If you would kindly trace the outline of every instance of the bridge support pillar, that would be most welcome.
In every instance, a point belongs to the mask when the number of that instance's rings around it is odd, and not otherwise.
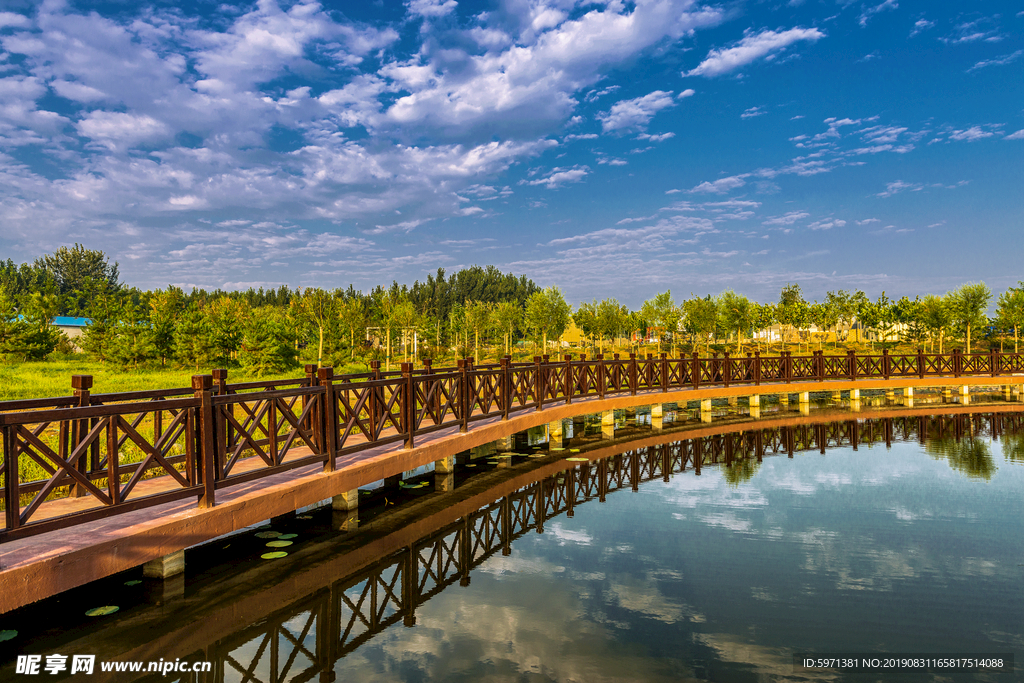
[[[842,391],[833,391],[831,397],[832,403],[838,403],[842,401]]]
[[[885,396],[887,403],[895,403],[895,389],[887,389]]]
[[[798,395],[798,400],[800,404],[809,404],[810,401],[809,396],[809,392],[800,392]]]
[[[914,403],[914,389],[911,387],[905,387],[903,391],[903,404],[907,407],[913,407]]]
[[[602,425],[602,435],[606,438],[613,439],[614,437],[615,424],[614,411],[612,410],[602,412],[601,427]]]
[[[952,401],[952,393],[950,387],[943,387],[942,393],[943,403],[947,403]]]
[[[145,578],[166,579],[184,573],[185,566],[184,549],[147,562],[143,566],[143,574]]]
[[[748,410],[750,417],[754,419],[760,419],[761,415],[761,409],[759,405],[751,405]]]
[[[651,425],[652,431],[662,431],[664,424],[664,410],[662,404],[652,404],[651,409]]]
[[[1004,400],[1008,402],[1012,400],[1012,389],[1011,385],[1004,385],[1003,390]]]
[[[455,490],[455,484],[454,473],[451,472],[443,474],[435,474],[435,491],[440,492],[450,492]]]
[[[454,471],[455,463],[455,456],[448,456],[446,457],[435,461],[434,466],[435,474],[447,474]]]
[[[347,511],[357,509],[359,504],[359,489],[354,489],[332,497],[332,509],[336,511]]]
[[[861,401],[859,397],[857,398],[852,398],[850,402],[850,410],[854,412],[861,412]]]
[[[700,420],[704,423],[710,423],[712,420],[712,399],[702,399],[700,402]]]
[[[561,448],[563,444],[563,427],[561,419],[549,423],[547,427],[548,439],[548,444],[549,448]]]
[[[349,510],[333,509],[331,524],[332,530],[340,532],[355,531],[358,527],[358,508],[354,508]]]
[[[748,397],[748,406],[752,408],[755,407],[760,407],[760,395],[752,395]]]
[[[805,416],[809,416],[810,412],[810,406],[809,402],[799,402],[799,411],[801,415]]]
[[[962,385],[959,390],[961,401],[964,405],[970,404],[970,389],[969,385]]]
[[[860,389],[850,389],[849,396],[851,401],[860,401]]]

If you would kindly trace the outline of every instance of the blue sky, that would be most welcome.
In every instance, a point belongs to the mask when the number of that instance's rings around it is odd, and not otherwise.
[[[983,280],[998,291],[1024,278],[1024,12],[1017,1],[940,2],[813,0],[733,1],[422,0],[363,2],[75,2],[2,0],[0,30],[0,255],[21,261],[78,241],[119,260],[124,280],[141,287],[370,286],[395,279],[409,283],[437,269],[492,264],[562,288],[572,302],[614,296],[633,306],[667,288],[679,298],[729,289],[771,301],[785,283],[797,281],[812,298],[836,287],[899,294],[941,293],[966,281]]]

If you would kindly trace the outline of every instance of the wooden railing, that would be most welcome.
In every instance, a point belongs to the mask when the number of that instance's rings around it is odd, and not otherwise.
[[[4,523],[0,542],[112,515],[195,496],[201,508],[214,505],[218,489],[314,464],[332,472],[339,457],[396,442],[413,448],[416,438],[450,426],[469,431],[473,422],[585,399],[706,387],[868,379],[986,376],[995,378],[1024,372],[1024,354],[983,353],[924,354],[920,349],[916,354],[825,355],[821,352],[800,356],[790,354],[669,358],[637,355],[554,360],[544,355],[518,364],[506,356],[499,363],[475,367],[471,359],[459,360],[455,368],[434,369],[428,360],[420,370],[405,362],[399,372],[381,373],[379,362],[372,362],[369,374],[334,376],[332,369],[306,365],[304,377],[291,380],[228,384],[226,369],[192,377],[192,388],[93,395],[91,376],[73,376],[70,397],[0,402]]]

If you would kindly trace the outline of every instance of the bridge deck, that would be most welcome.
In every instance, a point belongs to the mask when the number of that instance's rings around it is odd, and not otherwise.
[[[465,434],[455,425],[418,437],[415,449],[405,449],[394,443],[337,458],[337,470],[326,474],[318,463],[219,489],[215,508],[199,509],[192,498],[128,512],[31,537],[15,539],[0,545],[0,613],[227,534],[377,481],[538,425],[576,415],[659,403],[759,394],[764,395],[813,391],[959,385],[987,386],[1024,383],[1024,377],[1003,378],[947,378],[804,382],[787,384],[639,392],[636,396],[618,395],[600,400],[597,396],[576,398],[571,404],[557,403],[546,405],[543,411],[520,411],[504,422],[498,414],[476,421]],[[57,517],[96,503],[92,498],[68,498],[44,503],[38,514]],[[139,482],[147,494],[172,486],[165,476]],[[992,404],[970,408],[961,406],[929,406],[928,411],[992,411]],[[999,410],[1024,410],[1022,404],[999,404]],[[820,421],[825,415],[787,419],[799,421]],[[298,449],[288,457],[298,459],[310,453]],[[241,467],[256,467],[258,463],[239,461]]]

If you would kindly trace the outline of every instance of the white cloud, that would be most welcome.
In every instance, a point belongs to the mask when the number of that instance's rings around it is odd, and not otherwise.
[[[877,194],[878,197],[888,197],[906,191],[921,191],[925,187],[921,184],[915,183],[909,183],[899,180],[893,182],[887,183],[886,190]]]
[[[170,130],[167,125],[147,115],[135,115],[116,112],[94,111],[77,124],[78,131],[84,136],[99,141],[113,149],[122,146],[131,146],[144,142],[157,140],[168,137]]]
[[[1015,61],[1024,54],[1024,50],[1018,50],[1010,54],[1000,57],[987,60],[981,60],[967,70],[968,73],[973,71],[991,66],[1006,65]]]
[[[731,176],[711,182],[704,181],[690,190],[691,193],[710,193],[721,194],[746,185],[745,176]]]
[[[874,218],[870,218],[868,219],[864,219],[855,221],[858,226],[868,225],[868,224],[880,222],[880,219]]]
[[[742,67],[758,59],[764,58],[800,41],[809,41],[814,42],[826,36],[817,28],[804,29],[800,27],[780,32],[767,30],[757,34],[748,34],[733,47],[710,51],[705,59],[695,68],[683,74],[685,76],[701,76],[712,77],[724,74]]]
[[[691,97],[695,94],[695,90],[691,89],[685,89],[677,95],[677,99],[683,99]]]
[[[571,168],[554,168],[544,177],[528,181],[521,181],[521,184],[536,186],[542,185],[549,189],[555,189],[566,184],[580,182],[590,173],[589,167],[584,165],[578,165]]]
[[[919,19],[921,20],[916,21],[912,30],[909,37],[913,37],[920,33],[924,31],[932,28],[935,26],[935,22],[923,19]]]
[[[875,15],[884,11],[894,10],[898,8],[898,3],[894,0],[884,0],[884,2],[871,7],[865,8],[861,14],[858,20],[859,23],[862,28],[866,26],[870,18]]]
[[[429,18],[434,18],[444,16],[452,12],[456,9],[458,3],[454,0],[411,0],[407,4],[410,14],[416,15]]]
[[[808,227],[812,230],[827,230],[836,227],[842,227],[846,225],[846,220],[827,218],[829,219],[821,219],[808,224]]]
[[[674,106],[672,92],[658,90],[641,97],[620,101],[613,105],[609,111],[598,115],[598,119],[602,124],[602,130],[606,133],[621,130],[644,130],[655,114],[664,109]]]
[[[642,133],[637,136],[637,139],[650,141],[653,142],[661,142],[675,137],[675,133],[670,132],[659,134],[652,134]]]
[[[1022,129],[1008,135],[1003,139],[1011,140],[1015,140],[1024,139],[1024,129]]]
[[[764,107],[756,106],[747,109],[741,114],[741,118],[744,119],[751,118],[763,115],[766,113],[763,108]]]
[[[954,130],[949,136],[951,140],[972,142],[978,140],[994,136],[994,132],[985,130],[979,126],[973,126],[964,130]]]
[[[810,215],[808,212],[794,211],[781,216],[770,218],[762,222],[763,225],[772,226],[788,226]]]

